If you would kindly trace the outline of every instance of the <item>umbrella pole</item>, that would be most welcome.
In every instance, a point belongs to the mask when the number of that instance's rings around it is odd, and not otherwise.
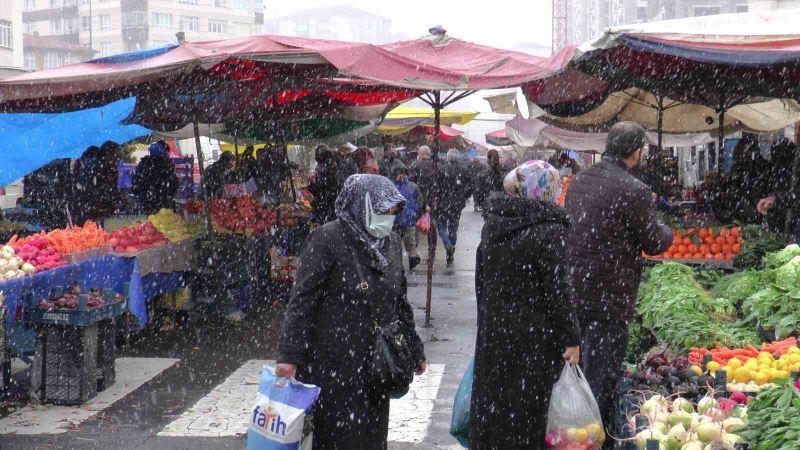
[[[200,140],[199,124],[198,123],[197,114],[195,113],[193,117],[193,129],[199,168],[200,178],[200,190],[203,194],[204,200],[204,207],[207,231],[210,235],[212,232],[212,224],[210,212],[209,197],[205,191],[205,177],[204,158]]]
[[[723,169],[724,147],[724,123],[726,107],[725,106],[724,94],[720,94],[720,105],[718,111],[718,140],[717,163],[717,170],[719,175],[721,175]]]
[[[663,148],[663,121],[665,109],[664,108],[664,96],[660,96],[657,98],[658,102],[657,112],[658,116],[657,127],[657,154],[655,160],[655,172],[658,178],[655,181],[656,186],[652,187],[662,194],[664,190],[660,188],[663,183],[663,175],[662,170],[663,166],[662,162]]]
[[[439,167],[438,163],[440,116],[442,106],[440,101],[441,91],[433,91],[434,100],[433,104],[434,112],[434,129],[433,152],[432,159],[434,167],[434,174],[433,191],[430,196],[431,202],[431,225],[428,236],[427,286],[426,295],[425,326],[430,328],[431,324],[432,294],[432,280],[437,241],[437,231],[436,226],[438,194],[439,172]]]

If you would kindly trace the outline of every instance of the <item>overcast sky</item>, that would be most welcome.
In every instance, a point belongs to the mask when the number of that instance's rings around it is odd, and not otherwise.
[[[478,2],[439,0],[294,0],[265,1],[267,18],[272,18],[322,6],[331,6],[344,4],[392,19],[392,32],[406,34],[411,38],[419,37],[427,34],[427,29],[438,24],[443,25],[451,36],[499,48],[510,48],[522,43],[533,43],[550,46],[551,40],[551,0],[486,0]]]

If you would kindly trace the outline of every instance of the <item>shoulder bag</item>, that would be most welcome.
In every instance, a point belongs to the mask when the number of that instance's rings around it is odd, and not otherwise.
[[[400,320],[396,319],[387,324],[381,324],[372,300],[367,297],[366,301],[369,308],[373,323],[374,339],[371,358],[370,373],[372,384],[378,393],[387,395],[391,398],[400,398],[408,392],[410,383],[412,382],[416,366],[414,358]],[[362,293],[367,293],[370,288],[365,279],[361,265],[354,249],[344,236],[344,240],[353,258],[359,280],[356,290]]]

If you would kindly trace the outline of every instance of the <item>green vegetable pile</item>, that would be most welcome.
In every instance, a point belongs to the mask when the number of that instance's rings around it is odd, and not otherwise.
[[[786,240],[782,235],[768,231],[757,225],[747,225],[740,228],[740,232],[743,240],[741,251],[733,260],[734,266],[740,269],[760,268],[763,257],[769,253],[778,251],[782,249],[786,246]]]
[[[752,450],[800,450],[800,396],[791,383],[761,391],[757,397],[748,404],[747,417],[747,424],[740,434],[750,445]]]
[[[733,348],[739,348],[760,342],[759,334],[750,323],[739,321],[736,316],[736,303],[724,298],[715,298],[698,283],[691,268],[679,263],[665,262],[650,269],[646,282],[640,287],[637,311],[642,316],[642,326],[653,331],[659,343],[665,344],[672,353],[683,353],[692,347],[713,347],[718,344]]]
[[[762,329],[774,331],[777,339],[783,339],[800,330],[800,248],[796,245],[791,245],[779,252],[768,255],[763,259],[767,269],[760,272],[762,288],[745,299],[742,305],[742,310],[747,320],[756,321]]]

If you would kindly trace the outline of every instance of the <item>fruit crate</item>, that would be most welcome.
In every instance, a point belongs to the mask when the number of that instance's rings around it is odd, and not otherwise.
[[[31,370],[30,401],[35,404],[48,404],[70,406],[82,404],[97,395],[97,351],[98,325],[94,324],[90,326],[81,327],[54,325],[41,325],[37,327],[36,351]]]
[[[28,309],[28,318],[31,323],[42,325],[67,325],[77,327],[85,327],[90,326],[100,321],[105,320],[112,319],[122,314],[127,305],[127,297],[124,297],[120,300],[114,301],[114,293],[110,290],[104,288],[103,295],[106,304],[92,308],[87,308],[86,303],[87,295],[82,293],[79,297],[79,303],[77,309],[53,308],[41,308],[35,305]],[[123,290],[127,292],[127,285]]]

